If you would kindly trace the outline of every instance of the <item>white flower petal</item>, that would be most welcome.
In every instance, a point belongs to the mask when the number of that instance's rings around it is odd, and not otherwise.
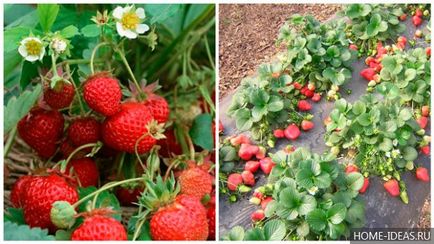
[[[32,62],[39,60],[39,56],[35,55],[30,55],[24,58],[27,59],[25,60]]]
[[[23,44],[19,46],[18,51],[23,58],[24,56],[24,58],[28,56],[28,53],[26,48],[24,44]]]
[[[137,14],[137,15],[140,19],[144,19],[145,17],[145,12],[143,8],[138,8],[135,13]]]
[[[125,29],[125,37],[130,38],[128,39],[133,39],[137,38],[138,34],[135,32],[131,30],[127,29],[126,31]]]
[[[42,48],[39,58],[39,60],[42,60],[45,54],[45,48]]]
[[[115,8],[112,14],[114,18],[119,19],[121,19],[124,13],[124,8],[123,8],[120,6],[119,6]]]
[[[144,24],[138,24],[136,28],[136,32],[140,34],[142,34],[149,30],[150,29],[148,25]]]
[[[133,6],[126,6],[124,9],[124,13],[132,12],[131,11],[131,10]]]
[[[116,24],[116,28],[118,33],[121,37],[124,36],[126,36],[125,32],[127,31],[125,30],[120,22],[117,22]]]

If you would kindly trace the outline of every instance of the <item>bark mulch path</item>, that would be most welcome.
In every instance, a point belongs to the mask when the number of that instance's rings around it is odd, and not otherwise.
[[[255,71],[257,66],[261,63],[270,59],[278,51],[275,42],[280,28],[289,17],[294,14],[312,15],[321,21],[325,21],[341,9],[341,5],[327,4],[221,4],[219,7],[219,42],[220,79],[219,83],[220,93],[220,98],[225,96],[229,92],[235,89],[243,78]]]

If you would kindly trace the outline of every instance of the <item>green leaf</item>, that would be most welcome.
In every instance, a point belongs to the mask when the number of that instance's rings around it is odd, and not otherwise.
[[[272,112],[277,112],[282,110],[284,106],[282,99],[277,96],[271,96],[267,106],[268,110]]]
[[[253,125],[253,121],[251,117],[250,111],[247,109],[243,108],[238,110],[235,115],[236,125],[237,128],[241,131],[245,131],[249,130],[252,126]]]
[[[403,156],[405,160],[409,161],[413,161],[417,158],[418,154],[417,150],[413,147],[407,146],[409,147],[404,148],[403,152]]]
[[[365,104],[361,101],[356,101],[358,102],[355,102],[352,108],[352,110],[355,115],[359,115],[362,114],[366,112],[366,108]]]
[[[325,229],[327,222],[327,218],[326,214],[323,210],[319,209],[315,209],[308,214],[306,218],[307,223],[311,226],[312,229],[318,232],[319,231],[323,231],[321,230]]]
[[[17,52],[13,54],[18,55],[18,49],[20,41],[29,35],[31,31],[31,28],[27,27],[18,26],[18,27],[11,28],[4,31],[4,52],[7,53],[13,51]]]
[[[38,14],[39,18],[39,22],[44,32],[49,32],[51,29],[57,17],[59,10],[59,5],[55,4],[38,4],[37,9]]]
[[[203,148],[208,150],[212,150],[214,147],[213,137],[212,124],[212,116],[209,114],[199,114],[194,120],[191,128],[189,132],[190,135],[193,141],[193,143]]]
[[[63,37],[69,39],[79,34],[78,28],[76,26],[70,25],[66,27],[61,30],[60,33]]]
[[[399,113],[399,118],[403,120],[404,121],[406,121],[412,118],[412,114],[409,109],[405,108],[403,108]]]
[[[282,240],[285,236],[286,234],[286,230],[284,222],[276,219],[277,220],[272,220],[268,222],[264,225],[264,235],[266,240],[273,241],[278,241]]]
[[[258,228],[254,228],[246,231],[245,236],[245,240],[265,240],[264,234],[262,230]]]
[[[219,150],[220,154],[220,157],[224,162],[233,161],[238,159],[238,155],[237,152],[234,147],[230,146],[224,146]]]
[[[55,240],[54,236],[48,234],[48,230],[39,228],[31,228],[27,225],[18,225],[15,223],[11,223],[13,222],[6,221],[4,224],[4,240],[25,240],[29,241],[29,240],[33,241],[42,240]]]
[[[55,234],[55,239],[58,241],[64,241],[71,240],[71,237],[73,230],[65,230],[59,229],[61,230],[57,230]]]
[[[13,127],[17,125],[18,121],[26,115],[34,105],[38,99],[42,91],[41,85],[39,84],[34,87],[33,91],[25,90],[18,98],[12,97],[8,102],[4,109],[4,134],[8,133]]]
[[[383,140],[379,145],[379,149],[385,152],[387,152],[391,151],[393,147],[392,140],[388,138],[383,138]]]
[[[297,227],[296,231],[297,231],[298,236],[303,237],[307,236],[309,233],[309,229],[310,231],[308,223],[306,221],[302,221]]]
[[[317,204],[315,197],[314,197],[310,195],[304,195],[301,200],[301,204],[298,209],[299,214],[301,215],[305,215],[307,214],[316,208]]]
[[[96,208],[110,208],[118,213],[113,215],[113,219],[114,218],[118,220],[121,220],[121,210],[120,205],[118,200],[114,194],[109,192],[110,191],[103,191],[98,194],[95,205]],[[85,188],[78,188],[79,198],[80,199],[81,199],[97,190],[97,188],[93,186]],[[89,203],[93,200],[93,196],[92,198],[84,202],[78,207],[80,211],[81,212],[87,211],[86,210],[86,208]]]
[[[353,201],[350,207],[348,208],[345,220],[351,224],[351,227],[356,228],[360,228],[364,226],[365,220],[365,208],[363,203],[357,201]]]
[[[9,221],[17,224],[22,225],[26,224],[24,218],[23,209],[19,208],[7,208],[7,209],[4,214],[4,219],[5,221]]]
[[[95,24],[90,24],[85,26],[81,29],[81,33],[82,33],[84,37],[96,37],[100,35],[100,28]]]
[[[360,190],[363,185],[364,181],[363,175],[357,172],[352,172],[346,175],[346,180],[348,188],[354,191],[356,191]]]
[[[21,90],[23,90],[30,84],[31,80],[38,76],[38,67],[39,67],[38,63],[32,63],[28,61],[23,61],[22,66],[20,82],[20,86]]]
[[[146,12],[145,14],[151,16],[150,23],[151,24],[157,23],[161,23],[178,13],[180,9],[181,5],[179,4],[146,4],[145,3],[144,8]]]
[[[406,69],[404,74],[405,78],[405,81],[409,81],[413,80],[416,76],[416,70],[414,69],[409,68],[411,69]]]
[[[337,224],[329,223],[328,224],[329,230],[329,234],[332,239],[339,239],[339,238],[344,232],[346,227],[344,223]]]
[[[243,227],[239,226],[234,226],[229,233],[229,240],[234,241],[242,241],[244,238],[245,232]]]
[[[331,223],[335,224],[339,224],[340,223],[345,219],[347,210],[344,204],[342,203],[338,203],[334,205],[327,211],[327,216]]]

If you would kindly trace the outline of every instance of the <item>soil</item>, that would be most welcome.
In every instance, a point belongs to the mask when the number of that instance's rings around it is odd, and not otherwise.
[[[219,47],[220,77],[219,86],[220,90],[219,97],[223,97],[238,86],[242,78],[252,74],[260,63],[267,61],[278,51],[275,42],[280,28],[287,19],[293,14],[312,15],[321,21],[325,21],[341,9],[342,5],[326,4],[221,4],[219,7]]]

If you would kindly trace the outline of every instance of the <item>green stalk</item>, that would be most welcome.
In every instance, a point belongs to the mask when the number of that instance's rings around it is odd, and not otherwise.
[[[128,72],[136,87],[140,95],[142,92],[141,88],[134,75],[133,71],[132,71],[130,66],[125,56],[125,55],[122,50],[117,47],[116,46],[115,50],[119,55],[121,57],[122,61],[124,64]]]
[[[105,45],[111,45],[111,43],[106,42],[102,42],[100,43],[94,47],[94,48],[91,55],[90,64],[91,74],[92,74],[96,73],[94,71],[94,62],[96,53],[98,49]]]

